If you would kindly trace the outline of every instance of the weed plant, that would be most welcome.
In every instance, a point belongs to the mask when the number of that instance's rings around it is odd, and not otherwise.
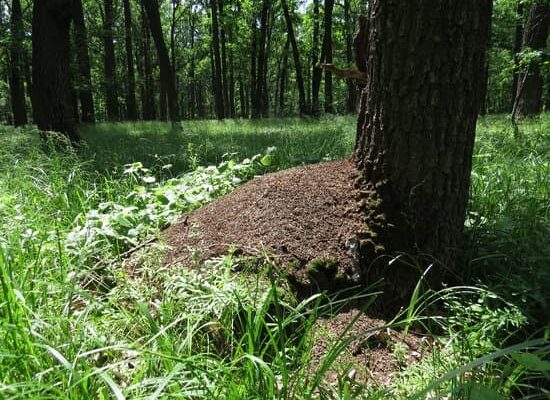
[[[548,398],[548,289],[550,176],[549,149],[550,115],[522,123],[522,137],[516,140],[505,117],[487,117],[479,123],[468,217],[466,257],[459,279],[463,285],[436,292],[418,291],[410,306],[390,326],[406,329],[413,324],[439,325],[430,354],[414,366],[403,362],[390,387],[365,386],[341,376],[335,385],[326,379],[340,352],[355,338],[347,333],[335,339],[319,369],[310,368],[311,351],[316,333],[315,322],[348,302],[345,293],[334,299],[321,294],[299,301],[286,289],[269,257],[254,261],[254,273],[248,272],[247,261],[228,255],[195,269],[162,265],[163,243],[144,245],[179,214],[220,196],[257,173],[346,156],[352,151],[355,119],[349,117],[317,120],[213,121],[184,122],[177,129],[162,123],[100,124],[83,130],[88,145],[75,151],[61,139],[43,144],[34,129],[0,128],[0,399],[123,399],[158,398],[215,399],[490,398]],[[433,303],[443,304],[440,315],[429,314]],[[367,288],[363,295],[371,299],[374,288]],[[125,259],[132,252],[132,265]]]

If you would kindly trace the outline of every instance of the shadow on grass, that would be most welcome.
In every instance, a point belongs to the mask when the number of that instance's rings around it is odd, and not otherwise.
[[[152,122],[101,124],[81,128],[88,146],[83,155],[95,161],[94,167],[100,171],[118,168],[123,165],[139,161],[149,168],[155,168],[167,164],[173,164],[173,173],[181,173],[199,165],[217,164],[222,161],[224,155],[235,153],[237,158],[241,159],[265,152],[267,148],[273,146],[277,147],[274,164],[278,170],[304,164],[319,162],[325,159],[339,159],[351,154],[353,143],[355,121],[353,117],[338,117],[329,119],[310,120],[290,119],[271,119],[258,121],[240,120],[216,121],[187,121],[172,127],[170,123]]]

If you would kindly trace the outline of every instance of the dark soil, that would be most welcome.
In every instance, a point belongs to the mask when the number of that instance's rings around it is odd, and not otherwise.
[[[193,268],[206,259],[226,254],[231,247],[238,249],[239,255],[262,256],[268,253],[286,270],[295,289],[309,291],[321,289],[337,289],[360,282],[359,268],[359,238],[367,237],[367,218],[361,210],[360,202],[362,198],[356,186],[359,173],[352,161],[347,159],[295,168],[254,178],[228,195],[184,216],[163,234],[170,249],[166,257],[166,264],[182,264]],[[346,371],[331,370],[326,378],[329,383],[337,382],[337,377],[344,373],[354,382],[387,385],[391,380],[391,376],[405,364],[418,360],[422,356],[423,340],[413,335],[404,336],[398,332],[381,328],[386,322],[361,313],[350,331],[345,331],[360,311],[352,309],[318,322],[315,331],[319,332],[312,353],[310,364],[312,372],[319,367],[334,339],[343,336],[357,336],[341,354],[335,368],[350,366]]]
[[[360,384],[369,384],[384,387],[390,384],[394,374],[404,367],[417,362],[424,356],[429,353],[432,346],[431,340],[426,336],[411,334],[405,335],[395,330],[383,327],[387,324],[384,320],[372,318],[359,310],[353,309],[332,317],[318,321],[316,328],[318,335],[312,350],[311,368],[314,372],[321,364],[335,340],[340,339],[353,338],[349,345],[343,350],[334,364],[335,368],[331,369],[326,376],[328,383],[336,383],[339,376],[345,373],[350,381]]]
[[[358,204],[358,191],[354,185],[359,173],[350,159],[299,167],[254,178],[228,195],[182,217],[180,221],[165,231],[165,238],[172,249],[167,256],[167,263],[181,263],[192,266],[194,262],[225,254],[232,245],[236,246],[240,253],[253,256],[268,253],[275,257],[280,265],[287,267],[292,280],[299,285],[312,284],[322,289],[337,288],[358,280],[357,255],[357,234],[365,230],[366,225]]]

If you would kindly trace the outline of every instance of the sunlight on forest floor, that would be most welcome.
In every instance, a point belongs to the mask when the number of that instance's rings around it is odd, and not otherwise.
[[[314,372],[309,367],[316,335],[327,333],[318,327],[353,298],[314,296],[300,302],[272,272],[271,260],[255,260],[255,266],[232,255],[211,262],[199,271],[178,268],[177,273],[162,266],[162,244],[142,245],[157,236],[160,229],[177,216],[225,194],[256,174],[351,155],[355,132],[355,117],[336,117],[317,120],[275,119],[260,121],[183,121],[177,129],[160,122],[100,124],[82,129],[88,146],[76,151],[40,143],[36,130],[0,126],[0,398],[183,398],[364,399],[445,397],[502,399],[536,394],[542,399],[550,351],[547,340],[549,315],[550,208],[550,113],[521,124],[523,135],[516,139],[506,116],[491,116],[480,119],[475,152],[467,226],[467,249],[459,279],[461,286],[420,293],[391,325],[396,330],[422,331],[430,337],[430,355],[410,364],[405,342],[392,342],[387,349],[397,366],[390,384],[383,385],[369,379],[369,366],[353,364],[353,358],[338,358],[351,342],[364,346],[379,346],[381,341],[359,335],[351,327],[335,337],[325,335],[326,354]],[[123,267],[129,254],[142,259],[134,276]],[[246,274],[261,261],[260,274]]]

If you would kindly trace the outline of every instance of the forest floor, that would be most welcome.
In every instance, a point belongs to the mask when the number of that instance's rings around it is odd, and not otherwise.
[[[353,275],[353,258],[347,252],[348,235],[363,223],[355,205],[352,165],[347,161],[354,142],[355,118],[343,117],[314,120],[287,119],[184,122],[177,127],[161,123],[100,124],[82,129],[87,145],[75,151],[61,139],[42,144],[35,129],[0,128],[0,398],[69,398],[315,399],[458,398],[465,399],[546,398],[550,349],[548,341],[550,234],[550,115],[521,123],[522,136],[516,138],[506,116],[491,116],[479,120],[466,229],[466,252],[457,285],[433,292],[420,283],[407,306],[395,315],[376,318],[370,306],[380,291],[380,286],[296,295],[279,272],[281,262],[292,265],[290,253],[312,274],[328,266],[324,273]],[[202,236],[185,236],[180,233],[199,226]],[[279,243],[268,252],[254,251],[266,243]],[[207,248],[207,252],[181,252],[186,246]],[[289,210],[289,193],[301,207]],[[229,248],[213,248],[213,243],[238,244]],[[340,260],[341,271],[332,269],[332,258]],[[415,258],[402,256],[412,264]]]

